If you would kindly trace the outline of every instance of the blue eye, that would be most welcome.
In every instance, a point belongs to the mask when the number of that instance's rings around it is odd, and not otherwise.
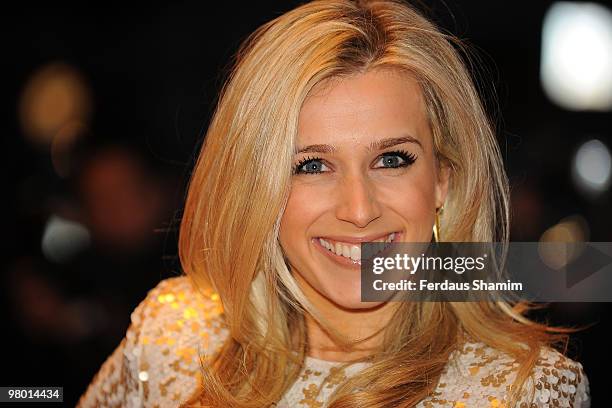
[[[378,163],[382,162],[382,168],[395,168],[406,167],[412,164],[416,161],[416,155],[413,153],[409,153],[405,151],[394,151],[388,152],[382,154]]]
[[[294,166],[294,174],[315,174],[322,173],[324,168],[328,168],[323,163],[321,159],[317,158],[308,158],[301,160],[298,164]]]
[[[390,152],[386,152],[379,156],[377,163],[382,163],[382,165],[376,168],[397,168],[406,167],[414,163],[417,158],[415,154],[404,151],[394,151]],[[323,160],[320,158],[307,157],[299,161],[293,168],[293,174],[319,174],[329,171],[328,166],[324,164]]]

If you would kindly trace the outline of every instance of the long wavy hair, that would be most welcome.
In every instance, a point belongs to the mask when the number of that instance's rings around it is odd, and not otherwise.
[[[309,314],[321,324],[337,343],[348,350],[360,340],[344,338],[315,310],[292,277],[278,239],[280,220],[289,195],[299,112],[312,87],[325,79],[346,77],[381,67],[405,71],[419,82],[424,98],[436,156],[451,167],[450,185],[440,226],[444,241],[465,242],[509,242],[509,188],[495,134],[466,63],[473,63],[466,43],[440,30],[412,6],[397,0],[350,1],[346,0],[317,0],[302,5],[261,26],[241,44],[220,95],[191,178],[179,235],[179,255],[184,270],[201,292],[218,292],[229,336],[216,354],[203,357],[201,384],[185,406],[228,407],[266,407],[277,403],[298,377],[309,349],[304,317]],[[368,407],[412,407],[432,393],[452,352],[470,338],[515,356],[520,366],[508,400],[516,401],[544,345],[567,347],[569,328],[554,328],[526,318],[533,304],[503,301],[477,302],[401,302],[385,329],[381,348],[360,361],[372,363],[336,389],[329,402],[329,408]]]

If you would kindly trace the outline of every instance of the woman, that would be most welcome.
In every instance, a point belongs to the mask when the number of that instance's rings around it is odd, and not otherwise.
[[[469,75],[453,45],[461,47],[459,40],[442,33],[410,6],[397,1],[324,0],[305,4],[260,27],[240,48],[232,74],[223,89],[192,177],[180,232],[180,258],[186,275],[161,282],[132,314],[132,324],[122,343],[100,370],[80,402],[79,406],[342,407],[476,407],[589,406],[589,385],[581,364],[565,356],[551,346],[566,343],[569,329],[553,329],[525,319],[526,305],[501,302],[360,302],[359,242],[428,242],[433,231],[443,241],[508,242],[508,187],[495,137]]]

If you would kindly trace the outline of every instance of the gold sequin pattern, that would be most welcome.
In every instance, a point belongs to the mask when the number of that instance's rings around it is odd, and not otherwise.
[[[165,280],[152,290],[132,314],[132,322],[123,341],[102,367],[79,402],[79,407],[176,406],[191,394],[185,390],[195,390],[200,372],[199,357],[212,355],[221,344],[226,331],[222,320],[223,309],[218,296],[214,292],[206,297],[197,292],[186,277],[178,277]]]
[[[78,407],[176,407],[194,391],[201,377],[199,359],[209,357],[216,352],[228,334],[223,322],[223,309],[217,293],[199,294],[186,276],[163,280],[132,313],[132,322],[123,340],[102,366],[79,402]],[[477,341],[469,341],[453,353],[435,389],[430,396],[418,404],[416,408],[434,408],[439,407],[468,408],[477,407],[508,408],[507,396],[518,369],[518,364],[509,356]],[[579,406],[590,398],[589,384],[581,364],[552,349],[543,349],[532,376],[522,393],[525,399],[519,403],[518,408],[569,407]],[[296,381],[276,407],[281,408],[324,408],[329,397],[338,386],[360,370],[361,366],[357,364],[341,369],[337,363],[313,360],[303,368]]]

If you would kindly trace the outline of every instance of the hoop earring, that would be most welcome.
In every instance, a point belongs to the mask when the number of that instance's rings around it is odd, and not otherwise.
[[[435,222],[433,228],[434,241],[436,242],[440,242],[441,238],[440,230],[439,215],[443,214],[444,207],[442,206],[436,209],[435,219]]]

